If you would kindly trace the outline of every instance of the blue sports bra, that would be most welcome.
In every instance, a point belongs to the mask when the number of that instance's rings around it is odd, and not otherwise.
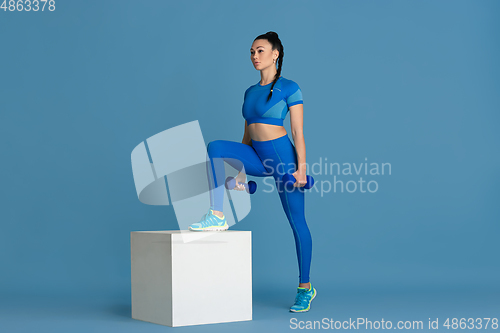
[[[283,126],[283,122],[291,105],[303,104],[301,88],[293,81],[280,76],[273,87],[273,92],[269,102],[267,99],[273,82],[263,86],[259,82],[251,86],[245,91],[242,109],[242,116],[247,120],[247,125],[254,123],[260,123]]]

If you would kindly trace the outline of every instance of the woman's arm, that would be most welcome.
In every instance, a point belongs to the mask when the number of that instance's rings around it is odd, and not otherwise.
[[[246,178],[246,174],[241,171],[240,171],[236,177],[236,184],[235,189],[239,190],[243,190],[246,189],[242,186],[238,186],[238,184],[243,183],[245,182]],[[244,135],[242,141],[242,143],[251,146],[251,139],[249,133],[247,129],[247,122],[245,119]]]
[[[251,138],[247,129],[247,122],[245,119],[244,134],[242,141],[243,144],[248,144],[246,145],[252,146]]]
[[[297,104],[289,107],[290,113],[291,131],[297,155],[298,166],[297,167],[297,171],[293,174],[297,181],[295,185],[298,186],[303,186],[307,183],[306,174],[306,150],[304,137],[303,130],[303,104]]]

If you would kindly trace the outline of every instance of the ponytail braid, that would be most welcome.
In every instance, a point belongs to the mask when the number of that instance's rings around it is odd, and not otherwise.
[[[265,34],[259,36],[254,40],[261,39],[267,39],[270,43],[272,46],[272,50],[277,50],[279,51],[279,55],[277,60],[278,64],[277,72],[273,81],[271,88],[271,90],[267,98],[267,101],[269,101],[272,95],[274,85],[275,85],[281,74],[283,60],[284,54],[284,48],[279,38],[277,33],[272,31],[270,31]]]

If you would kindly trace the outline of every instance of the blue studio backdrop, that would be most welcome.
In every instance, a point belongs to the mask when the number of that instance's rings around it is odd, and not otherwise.
[[[131,168],[131,152],[136,145],[163,130],[198,120],[206,144],[216,139],[242,142],[244,123],[241,111],[245,89],[261,80],[250,60],[250,48],[255,36],[276,30],[285,48],[282,75],[298,83],[304,97],[304,134],[309,174],[314,176],[317,187],[306,192],[306,218],[314,241],[310,278],[318,292],[309,312],[300,316],[289,312],[299,280],[294,238],[276,191],[265,193],[267,179],[248,176],[260,186],[252,198],[252,211],[230,229],[252,231],[253,292],[254,316],[252,321],[183,328],[194,331],[293,331],[291,320],[354,319],[405,321],[434,319],[500,317],[499,202],[500,44],[498,39],[500,6],[499,1],[251,1],[58,1],[54,10],[24,11],[8,7],[0,9],[0,121],[2,182],[0,220],[0,332],[59,331],[158,331],[164,327],[131,319],[130,231],[179,229],[172,206],[147,206],[138,200]],[[291,139],[289,114],[284,124]]]

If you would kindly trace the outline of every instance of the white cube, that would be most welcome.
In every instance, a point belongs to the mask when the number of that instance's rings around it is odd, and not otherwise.
[[[139,231],[131,232],[131,278],[132,318],[173,327],[182,326],[252,320],[252,280],[251,257],[251,232],[234,230],[218,231],[167,230],[165,231]]]

